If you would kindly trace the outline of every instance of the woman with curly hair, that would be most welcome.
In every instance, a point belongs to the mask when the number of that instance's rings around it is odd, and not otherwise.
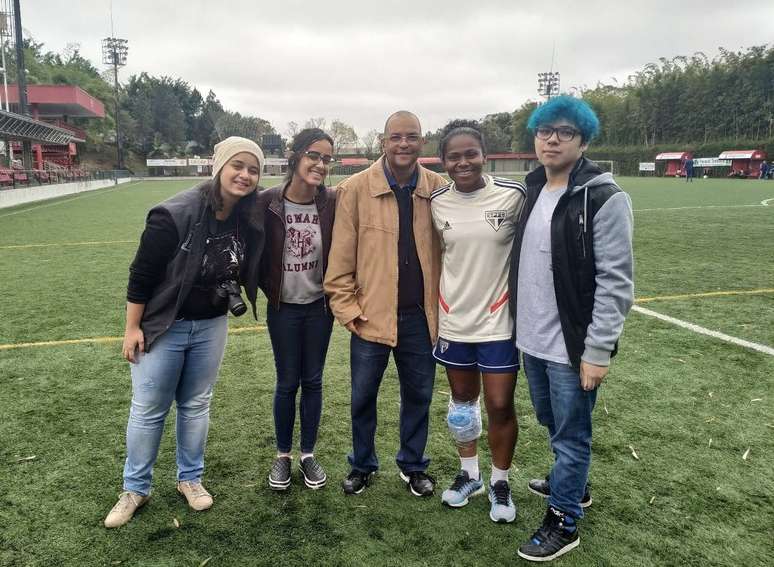
[[[442,501],[453,508],[467,505],[469,497],[485,492],[478,461],[477,439],[481,432],[479,397],[483,385],[484,400],[488,418],[488,440],[492,455],[492,467],[488,489],[491,504],[490,517],[494,522],[512,522],[516,515],[508,480],[518,430],[514,404],[518,354],[512,339],[512,317],[509,306],[508,275],[511,248],[518,218],[525,199],[525,189],[520,182],[493,177],[483,173],[486,157],[484,136],[476,122],[458,120],[450,123],[442,131],[439,149],[443,166],[453,182],[433,192],[431,199],[433,221],[441,237],[443,253],[439,304],[439,338],[434,349],[434,356],[446,369],[451,391],[448,420],[460,457],[460,470],[450,488],[443,492]]]

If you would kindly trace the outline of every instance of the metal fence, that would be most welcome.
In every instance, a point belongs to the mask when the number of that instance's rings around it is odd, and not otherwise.
[[[130,170],[87,170],[75,168],[69,169],[26,170],[22,169],[0,167],[0,190],[24,187],[30,187],[101,180],[120,179],[133,176]]]

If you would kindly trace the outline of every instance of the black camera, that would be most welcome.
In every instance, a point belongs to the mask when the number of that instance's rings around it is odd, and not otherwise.
[[[235,280],[223,280],[215,287],[215,299],[217,303],[223,300],[228,300],[228,310],[235,316],[242,316],[248,308],[242,299],[239,286]]]

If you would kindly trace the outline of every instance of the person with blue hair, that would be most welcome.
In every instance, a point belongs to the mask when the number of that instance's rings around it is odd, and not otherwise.
[[[583,154],[599,130],[599,120],[587,102],[570,96],[559,96],[538,107],[528,120],[540,166],[526,176],[527,197],[512,248],[509,281],[515,343],[523,355],[523,364],[537,420],[548,429],[550,445],[556,459],[548,477],[529,481],[528,490],[549,500],[543,523],[518,550],[519,557],[534,561],[549,561],[579,546],[578,521],[592,501],[587,482],[591,459],[592,415],[598,388],[608,372],[626,316],[633,303],[633,262],[632,243],[633,217],[629,195],[622,191],[610,173],[605,173]]]
[[[580,135],[581,142],[587,145],[594,138],[598,135],[600,126],[599,119],[591,107],[584,101],[568,95],[563,95],[553,98],[548,102],[536,108],[530,116],[527,126],[528,130],[535,133],[538,127],[559,121],[565,120],[573,124]]]

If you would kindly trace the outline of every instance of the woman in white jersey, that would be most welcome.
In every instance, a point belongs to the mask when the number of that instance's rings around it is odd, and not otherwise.
[[[333,139],[319,128],[308,128],[299,132],[291,142],[285,183],[260,193],[259,202],[265,216],[266,240],[262,256],[259,285],[267,297],[267,324],[274,355],[277,376],[273,407],[277,451],[268,478],[270,488],[281,491],[290,487],[292,474],[291,460],[297,393],[301,391],[299,404],[300,430],[298,466],[305,485],[315,490],[326,485],[326,473],[314,455],[322,409],[322,377],[333,321],[322,286],[331,240],[335,209],[335,190],[325,187],[324,182],[333,159]]]
[[[452,182],[434,192],[431,199],[433,222],[441,237],[443,254],[440,288],[439,337],[434,349],[434,356],[446,369],[451,391],[448,421],[460,455],[461,467],[450,488],[443,492],[442,501],[453,508],[467,505],[469,497],[484,492],[483,476],[480,472],[477,453],[477,438],[481,433],[479,399],[483,383],[484,402],[488,418],[488,439],[493,460],[488,488],[491,505],[490,518],[496,522],[513,522],[517,513],[512,499],[508,479],[518,431],[514,402],[518,355],[512,339],[512,320],[508,298],[508,269],[515,228],[525,197],[525,189],[521,183],[483,174],[487,153],[483,136],[476,122],[457,120],[443,128],[439,147],[442,163]]]

